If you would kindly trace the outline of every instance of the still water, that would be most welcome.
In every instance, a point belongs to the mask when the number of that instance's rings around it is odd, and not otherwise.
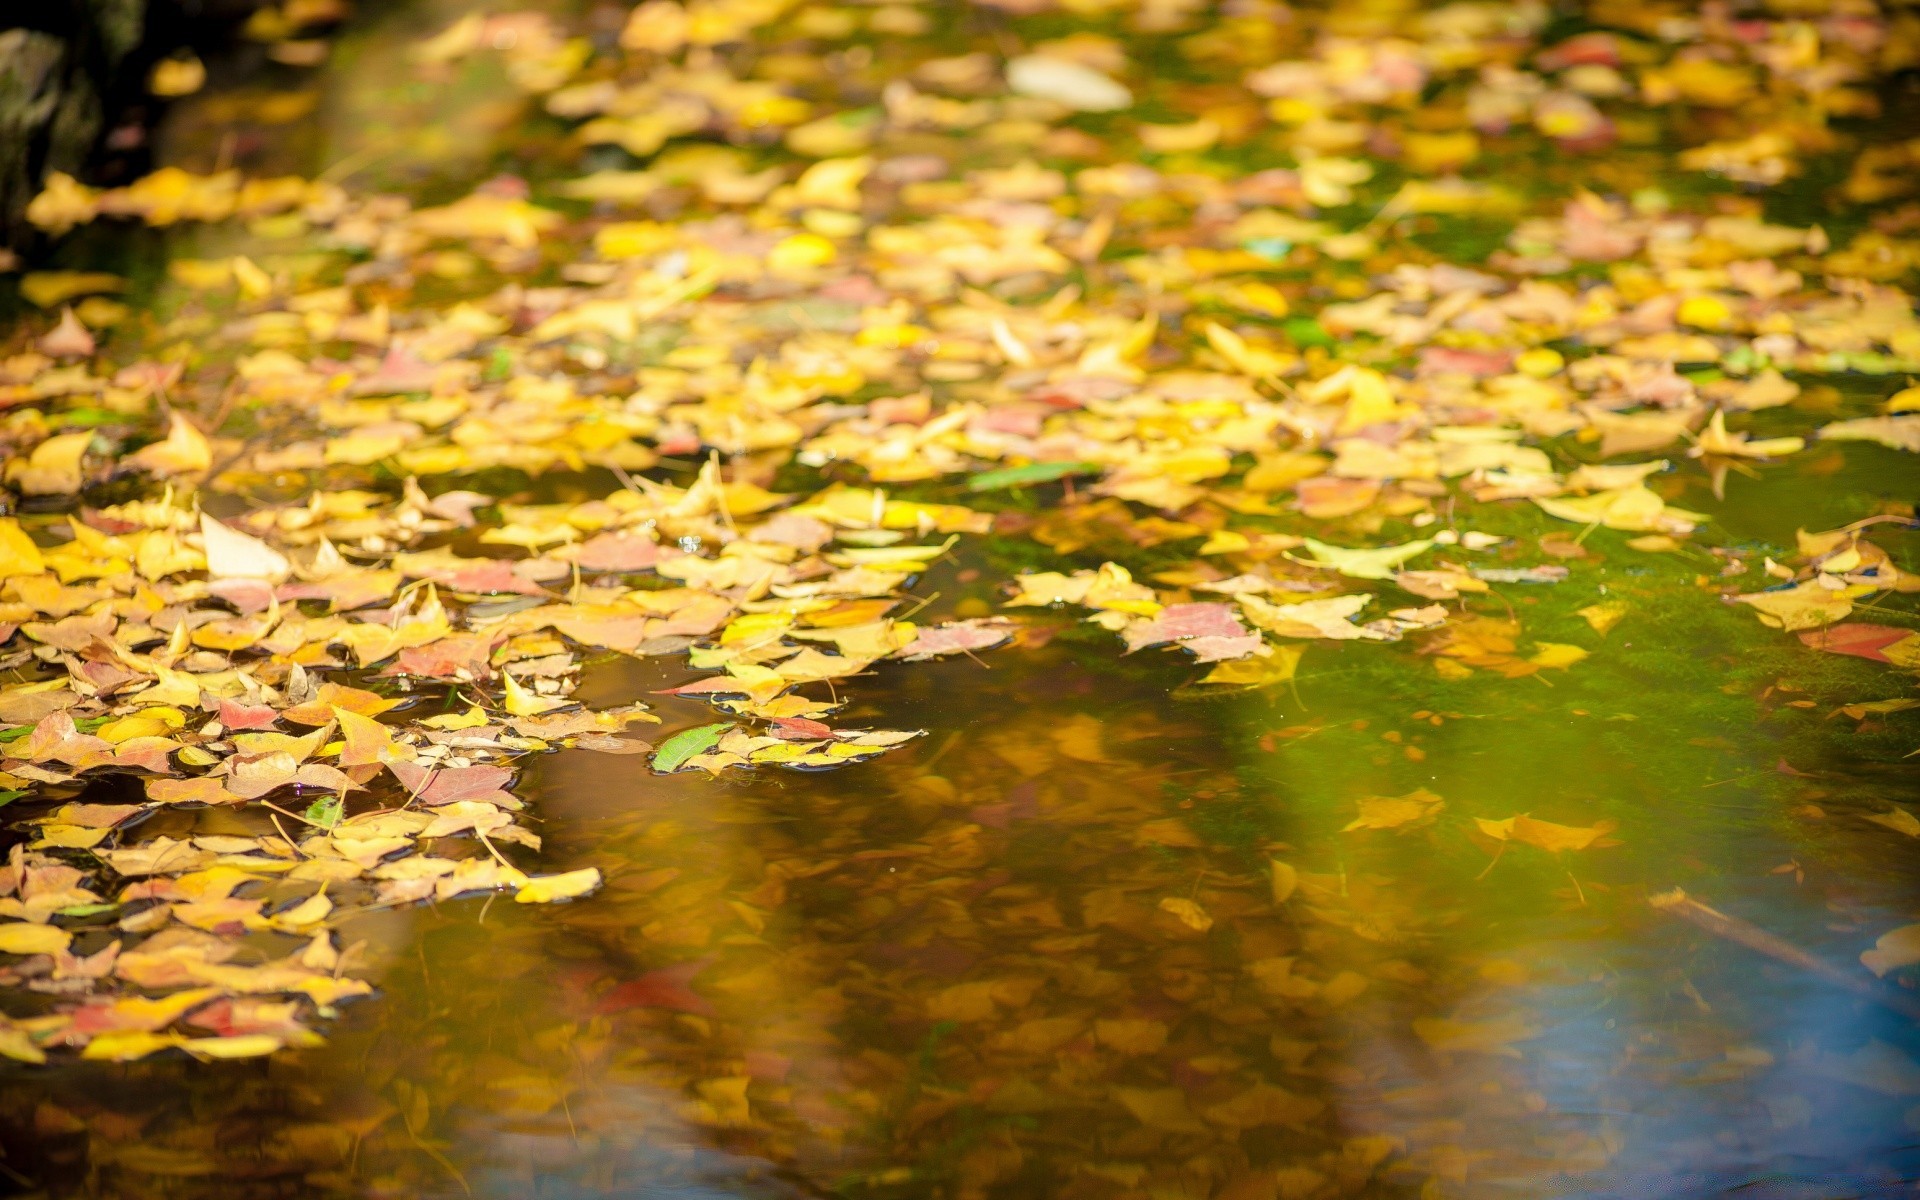
[[[1818,715],[1754,705],[1755,673],[1715,638],[1746,631],[1701,601],[1702,614],[1618,633],[1645,640],[1642,664],[1547,687],[1525,680],[1442,690],[1367,664],[1360,646],[1273,701],[1183,702],[1177,670],[1091,652],[1072,628],[989,659],[886,669],[857,702],[930,736],[864,770],[727,779],[661,778],[604,756],[568,752],[544,761],[532,790],[552,863],[599,865],[610,884],[590,900],[543,911],[479,900],[379,914],[340,932],[378,962],[379,997],[348,1009],[327,1045],[253,1064],[70,1065],[12,1076],[5,1093],[8,1163],[66,1195],[883,1196],[1751,1195],[1833,1197],[1892,1194],[1914,1174],[1920,1040],[1910,1020],[1648,907],[1648,894],[1677,886],[1842,965],[1916,903],[1903,841],[1858,817],[1916,792],[1911,772],[1874,778],[1821,747]],[[1552,856],[1425,829],[1368,838],[1344,831],[1353,795],[1399,795],[1420,786],[1471,812],[1618,821],[1617,845]],[[680,681],[658,667],[621,663],[589,677],[593,699],[631,698]],[[666,727],[702,722],[706,709],[664,697]],[[1166,900],[1196,903],[1210,927],[1183,919]],[[1275,860],[1293,891],[1276,903]]]

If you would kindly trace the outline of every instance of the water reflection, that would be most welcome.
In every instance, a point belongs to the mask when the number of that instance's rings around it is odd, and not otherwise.
[[[1920,1040],[1898,1017],[1647,908],[1645,892],[1679,878],[1839,963],[1902,902],[1897,882],[1800,883],[1771,864],[1820,859],[1770,823],[1730,824],[1719,808],[1648,803],[1640,774],[1682,770],[1674,757],[1599,770],[1606,739],[1556,706],[1381,721],[1422,703],[1334,663],[1296,699],[1201,707],[1171,695],[1177,659],[1097,660],[1065,639],[995,658],[884,673],[862,695],[932,736],[858,772],[659,779],[624,760],[574,753],[546,761],[534,788],[551,862],[602,867],[609,886],[590,900],[542,912],[485,900],[381,914],[341,932],[381,962],[382,998],[349,1011],[330,1046],[258,1064],[141,1063],[13,1074],[1,1100],[9,1167],[54,1195],[892,1196],[1303,1199],[1337,1196],[1857,1196],[1888,1194],[1916,1172],[1903,1114],[1920,1096]],[[1569,820],[1615,814],[1621,846],[1559,855],[1476,840],[1465,817],[1531,810]],[[1349,831],[1358,798],[1419,784],[1448,797],[1445,821]],[[624,699],[674,682],[639,664],[608,668],[593,686]],[[705,719],[705,709],[665,702],[668,728]]]

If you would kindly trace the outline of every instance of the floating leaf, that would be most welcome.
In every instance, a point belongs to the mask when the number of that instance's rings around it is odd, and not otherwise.
[[[734,727],[728,723],[715,723],[685,730],[667,739],[655,753],[652,762],[653,769],[662,773],[670,773],[679,769],[690,759],[703,753],[717,745],[725,732]]]
[[[1391,579],[1399,565],[1431,548],[1434,543],[1432,539],[1421,539],[1397,545],[1374,548],[1349,549],[1306,538],[1304,546],[1313,556],[1314,564],[1332,568],[1349,577],[1378,580]]]
[[[977,493],[1053,481],[1073,475],[1099,474],[1106,468],[1097,462],[1039,462],[975,473],[968,477],[968,490]]]
[[[577,898],[595,890],[602,884],[602,876],[598,869],[589,867],[556,875],[531,877],[515,891],[515,900],[520,903],[546,903]]]

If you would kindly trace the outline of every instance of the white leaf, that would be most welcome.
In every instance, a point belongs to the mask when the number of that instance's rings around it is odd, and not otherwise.
[[[1132,105],[1133,97],[1127,88],[1104,74],[1072,61],[1041,55],[1025,55],[1010,60],[1007,66],[1007,81],[1014,92],[1056,101],[1078,111],[1105,112],[1122,110]]]
[[[238,532],[203,513],[200,518],[209,573],[213,578],[263,578],[276,583],[286,580],[291,573],[291,564],[286,557],[258,538]]]

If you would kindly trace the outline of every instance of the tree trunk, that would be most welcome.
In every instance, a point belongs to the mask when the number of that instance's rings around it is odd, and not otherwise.
[[[22,14],[22,25],[0,32],[0,241],[17,246],[29,232],[22,213],[49,171],[80,172],[98,143],[113,103],[126,87],[122,69],[141,42],[147,25],[148,0],[49,0]]]

